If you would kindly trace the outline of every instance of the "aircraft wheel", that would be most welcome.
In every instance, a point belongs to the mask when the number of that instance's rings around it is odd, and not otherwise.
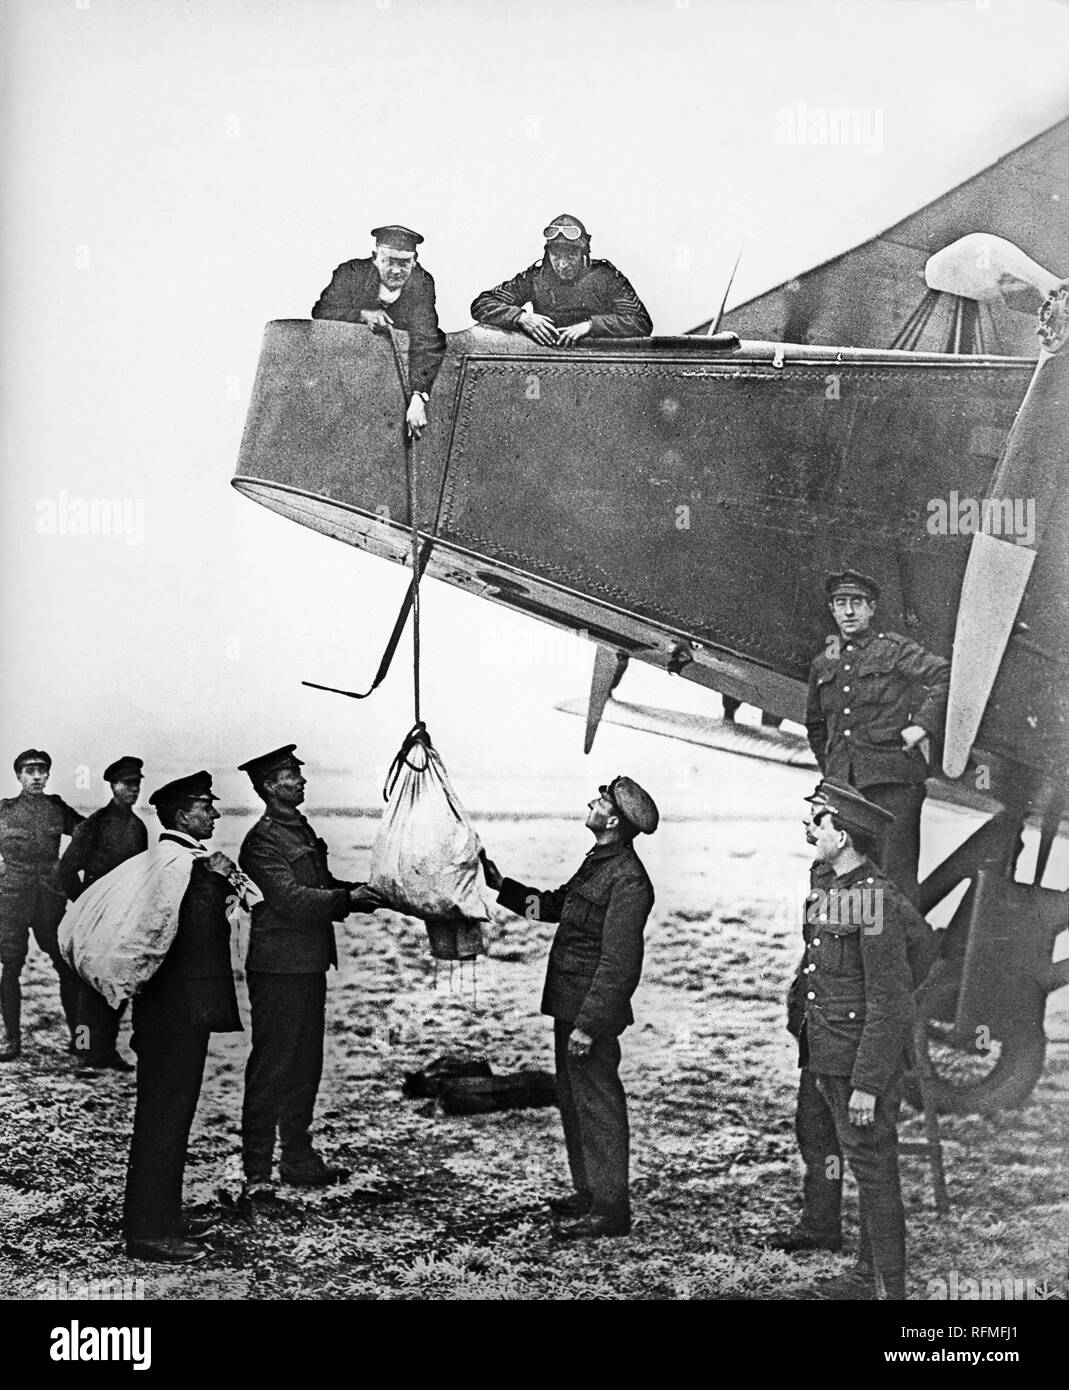
[[[1005,1038],[992,1038],[987,1049],[975,1046],[971,1038],[964,1044],[952,1032],[959,980],[950,977],[924,992],[924,1005],[927,1018],[927,1044],[935,1103],[939,1113],[986,1113],[1022,1105],[1031,1094],[1044,1068],[1046,1044],[1042,1023]],[[918,1111],[922,1108],[920,1088],[914,1071],[904,1077],[904,1097]]]

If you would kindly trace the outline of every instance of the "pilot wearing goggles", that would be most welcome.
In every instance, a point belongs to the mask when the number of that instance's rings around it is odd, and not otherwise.
[[[650,316],[628,280],[609,261],[590,259],[590,236],[581,220],[569,214],[560,214],[544,229],[545,245],[543,258],[510,280],[477,295],[470,309],[476,322],[501,329],[522,332],[544,347],[571,346],[586,338],[615,338],[648,337],[653,330]]]

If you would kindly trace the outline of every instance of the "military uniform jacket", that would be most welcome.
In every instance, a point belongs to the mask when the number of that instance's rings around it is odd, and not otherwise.
[[[16,797],[0,800],[0,854],[4,862],[0,874],[0,895],[11,895],[42,886],[54,892],[60,892],[57,875],[60,842],[63,835],[71,836],[84,818],[55,794],[31,795],[22,793]]]
[[[232,889],[227,879],[209,870],[205,858],[193,862],[189,884],[181,902],[176,937],[157,971],[134,1000],[132,1021],[134,1032],[241,1031],[241,1025],[234,984],[230,950],[230,926],[226,916],[226,904]],[[160,840],[168,839],[165,831]]]
[[[877,1095],[888,1094],[903,1069],[913,1025],[913,988],[927,972],[935,950],[929,926],[905,896],[872,862],[867,860],[843,876],[817,870],[804,912],[805,953],[788,995],[788,1027],[799,1034],[800,1064],[816,1072],[850,1077],[853,1088]]]
[[[547,256],[512,279],[480,294],[472,303],[471,312],[475,321],[502,328],[516,329],[525,303],[532,303],[535,312],[550,317],[558,328],[590,320],[592,337],[643,337],[652,334],[652,322],[646,309],[627,279],[607,260],[595,260],[571,282],[562,281],[555,273]]]
[[[927,764],[919,748],[903,751],[900,732],[909,725],[919,725],[938,740],[942,736],[949,688],[950,664],[902,635],[870,631],[854,639],[840,642],[835,656],[822,651],[811,663],[806,712],[807,735],[823,775],[863,789],[880,784],[922,783],[927,775]]]
[[[148,837],[144,822],[131,810],[112,801],[89,816],[76,828],[70,842],[59,863],[59,880],[68,898],[74,900],[90,885],[123,862],[147,849]]]
[[[295,810],[290,819],[267,813],[248,831],[239,855],[240,866],[263,892],[264,900],[252,908],[247,969],[272,973],[319,973],[338,963],[333,922],[344,919],[351,911],[349,893],[355,885],[335,879],[328,868],[326,843],[317,836],[304,816]]]
[[[635,1020],[629,1002],[640,980],[643,957],[643,931],[654,901],[653,885],[632,845],[594,846],[570,881],[552,892],[534,889],[505,878],[497,899],[510,910],[533,919],[560,923],[551,948],[540,1011],[570,1024],[591,1036],[617,1035]]]
[[[388,314],[395,327],[409,333],[409,374],[412,391],[430,392],[446,351],[446,340],[438,325],[435,286],[432,276],[417,264],[397,299],[390,304],[379,301],[380,277],[373,260],[366,258],[347,261],[336,268],[331,280],[312,309],[311,318],[359,323],[362,310],[382,309]]]

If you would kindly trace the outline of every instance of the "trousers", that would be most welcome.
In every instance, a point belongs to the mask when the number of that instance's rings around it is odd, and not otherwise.
[[[898,1096],[877,1096],[874,1123],[863,1127],[850,1122],[847,1105],[853,1088],[849,1077],[814,1073],[803,1067],[799,1090],[796,1129],[805,1166],[803,1226],[820,1235],[840,1235],[842,1162],[848,1162],[857,1182],[861,1236],[859,1258],[870,1258],[876,1272],[885,1284],[898,1285],[905,1278],[905,1217],[899,1179],[897,1122],[900,1103]]]
[[[126,1239],[154,1239],[171,1234],[181,1215],[181,1197],[189,1134],[198,1102],[210,1034],[208,1029],[192,1029],[180,1032],[135,1032],[130,1042],[137,1057],[136,1104],[125,1194],[123,1223]]]
[[[572,1182],[577,1193],[591,1198],[591,1214],[630,1221],[629,1178],[629,1127],[626,1098],[618,1072],[621,1054],[619,1039],[612,1035],[596,1038],[586,1057],[571,1057],[566,1046],[574,1024],[556,1019],[554,1023],[555,1066],[559,1103]]]
[[[242,1118],[242,1149],[245,1174],[251,1182],[270,1178],[277,1131],[283,1162],[305,1157],[312,1147],[310,1132],[322,1072],[325,1019],[326,978],[324,973],[287,974],[247,971],[247,981],[251,1010],[251,1051],[247,1062]]]
[[[878,806],[894,815],[895,819],[884,835],[883,842],[875,856],[876,861],[888,876],[915,905],[918,897],[918,869],[920,845],[920,823],[925,791],[924,783],[900,784],[888,783],[865,788],[863,795]]]
[[[126,1006],[125,1001],[117,1008],[112,1008],[100,993],[84,981],[79,980],[77,1002],[77,1040],[79,1054],[85,1054],[86,1062],[93,1062],[111,1057],[117,1049],[117,1041],[121,1018]]]
[[[14,1040],[18,1040],[21,1023],[21,971],[26,959],[31,931],[39,948],[49,956],[58,980],[61,1004],[72,1042],[76,1039],[79,978],[59,953],[58,928],[66,906],[65,897],[39,884],[34,884],[0,895],[0,1009],[5,1032]]]

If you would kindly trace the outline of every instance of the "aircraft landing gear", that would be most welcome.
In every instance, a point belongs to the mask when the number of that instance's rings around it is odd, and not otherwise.
[[[983,1113],[1024,1104],[1042,1073],[1046,1050],[1044,1015],[1048,992],[1069,982],[1069,963],[1052,964],[1055,938],[1069,927],[1069,892],[1040,887],[1060,815],[1059,805],[1044,819],[1034,883],[1016,883],[1013,875],[1022,844],[1023,814],[1010,807],[998,813],[931,873],[920,887],[920,911],[927,913],[965,878],[972,880],[944,935],[940,958],[917,993],[917,1005],[927,1025],[917,1035],[926,1038],[933,1102],[941,1113]],[[914,1073],[904,1079],[906,1101],[920,1109],[920,1088]]]
[[[1043,1071],[1047,1043],[1041,1016],[1029,1027],[1012,1030],[1004,1037],[989,1037],[986,1048],[978,1046],[985,1036],[961,1035],[954,1025],[961,985],[960,974],[932,980],[918,992],[918,1006],[925,1016],[932,1099],[939,1113],[985,1113],[1024,1105]],[[918,1111],[922,1108],[920,1088],[915,1074],[910,1071],[904,1081],[905,1100]]]

